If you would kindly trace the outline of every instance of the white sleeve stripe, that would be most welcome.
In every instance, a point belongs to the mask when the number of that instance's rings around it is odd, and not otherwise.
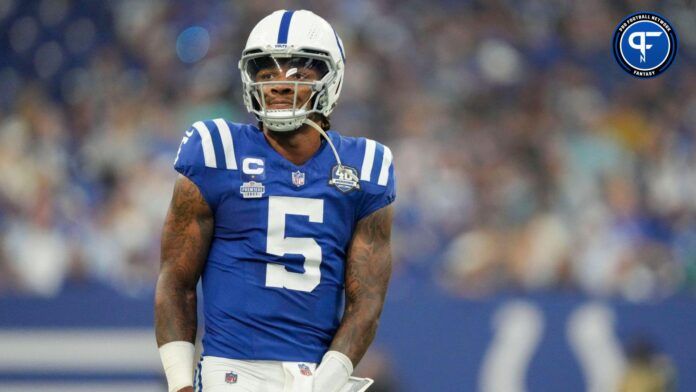
[[[381,169],[380,172],[377,184],[385,186],[387,184],[389,176],[389,169],[392,163],[392,154],[390,150],[387,146],[384,146],[384,151]]]
[[[201,121],[199,121],[193,124],[193,126],[198,132],[201,137],[201,142],[204,156],[205,166],[215,168],[217,167],[215,153],[210,133],[206,125]]]
[[[227,123],[224,119],[219,118],[214,120],[221,138],[225,157],[226,167],[229,170],[237,170],[237,166],[235,157],[234,146],[231,131]]]
[[[360,180],[370,181],[371,173],[375,157],[376,142],[370,139],[366,139],[365,153],[362,165],[361,170]]]

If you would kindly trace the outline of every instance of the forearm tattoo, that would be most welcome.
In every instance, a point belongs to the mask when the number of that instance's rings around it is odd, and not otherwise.
[[[329,349],[339,351],[347,355],[356,366],[366,352],[374,337],[377,329],[391,273],[391,248],[390,244],[392,213],[392,207],[388,205],[358,222],[348,251],[346,267],[346,307],[343,319]]]
[[[172,199],[162,232],[161,247],[161,263],[155,298],[155,329],[158,347],[168,342],[181,340],[194,342],[197,328],[196,286],[208,253],[214,225],[212,213],[196,185],[182,175],[176,182]]]

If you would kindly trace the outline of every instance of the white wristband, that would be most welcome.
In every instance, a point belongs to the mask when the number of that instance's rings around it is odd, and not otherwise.
[[[334,359],[338,361],[344,367],[349,377],[354,371],[352,361],[346,355],[341,352],[332,350],[325,353],[322,359],[322,363],[328,363],[330,359]]]
[[[174,341],[162,345],[159,349],[161,359],[167,379],[169,392],[176,392],[185,387],[193,386],[193,365],[195,348],[192,343],[185,341]]]
[[[314,392],[333,392],[338,391],[347,383],[349,378],[353,371],[353,365],[350,359],[343,353],[336,351],[328,351],[323,357],[321,362],[315,373],[314,382]]]

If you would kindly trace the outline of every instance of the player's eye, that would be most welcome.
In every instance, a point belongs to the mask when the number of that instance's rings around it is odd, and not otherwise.
[[[272,80],[274,77],[275,76],[273,72],[268,72],[260,71],[256,76],[256,80]]]
[[[300,70],[291,76],[292,79],[301,80],[305,80],[310,78],[311,76],[311,74],[305,70]]]

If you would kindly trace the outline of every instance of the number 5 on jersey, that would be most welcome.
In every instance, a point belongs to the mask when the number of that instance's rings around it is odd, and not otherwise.
[[[284,265],[268,263],[266,271],[266,286],[284,288],[300,291],[310,292],[319,285],[321,277],[320,266],[322,259],[322,250],[314,238],[285,237],[286,215],[296,215],[307,216],[310,223],[323,223],[324,200],[318,199],[276,196],[271,196],[268,200],[268,214],[267,253],[281,257],[287,254],[301,254],[305,260],[303,264],[305,273],[289,272]]]

